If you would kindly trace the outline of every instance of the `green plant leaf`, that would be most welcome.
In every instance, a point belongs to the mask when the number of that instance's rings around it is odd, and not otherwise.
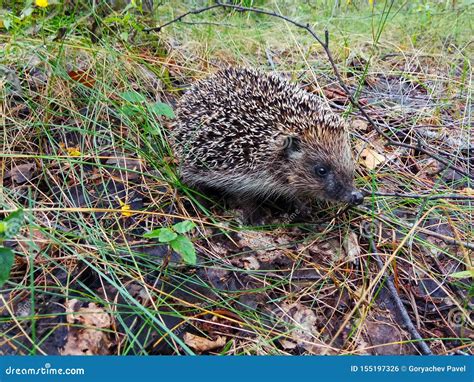
[[[469,278],[474,278],[474,269],[472,269],[470,270],[462,271],[454,273],[453,272],[450,276],[454,278],[460,278],[458,279]]]
[[[117,109],[121,112],[120,113],[128,117],[131,117],[141,112],[141,108],[134,105],[125,105]]]
[[[22,222],[23,222],[24,216],[24,212],[21,208],[9,214],[9,216],[4,219],[5,222],[14,220],[18,220]]]
[[[135,91],[129,91],[121,93],[120,92],[120,96],[125,100],[131,103],[141,103],[146,101],[146,99],[144,95]]]
[[[4,219],[0,224],[0,239],[6,238],[10,238],[18,234],[23,224],[24,218],[24,213],[22,209],[19,209],[9,214],[9,216]]]
[[[188,232],[192,230],[196,227],[196,224],[194,222],[190,221],[183,221],[173,225],[173,227],[172,228],[178,233],[182,234]]]
[[[170,242],[174,240],[178,237],[177,233],[172,230],[173,229],[167,228],[162,228],[161,230],[158,238],[160,242]]]
[[[148,105],[149,109],[150,110],[160,116],[164,116],[168,118],[175,118],[175,115],[173,109],[167,104],[160,102],[155,102],[157,103],[150,104]]]
[[[169,242],[177,238],[178,235],[171,229],[169,228],[163,227],[165,228],[159,228],[145,234],[143,236],[147,238],[157,238],[161,242]]]
[[[143,237],[148,238],[158,238],[160,234],[160,232],[162,228],[158,228],[143,234]]]
[[[2,247],[0,247],[0,289],[8,279],[10,274],[11,269],[13,265],[14,259],[14,255],[12,250],[8,248]]]
[[[181,255],[184,261],[188,264],[192,265],[196,265],[196,253],[194,245],[188,237],[184,236],[178,236],[177,238],[170,242],[170,244],[173,250]]]

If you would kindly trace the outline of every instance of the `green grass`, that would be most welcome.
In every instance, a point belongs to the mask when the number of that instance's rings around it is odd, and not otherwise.
[[[473,243],[473,201],[435,200],[370,196],[363,207],[340,214],[341,206],[323,206],[318,214],[324,223],[305,224],[281,219],[265,227],[240,227],[232,212],[208,202],[180,182],[167,138],[172,119],[157,115],[148,105],[160,102],[173,106],[186,86],[225,65],[253,66],[285,73],[317,93],[337,88],[331,68],[320,46],[305,32],[271,17],[220,10],[187,17],[186,22],[173,24],[159,33],[144,34],[142,28],[160,24],[208,2],[164,2],[152,14],[135,10],[103,14],[104,9],[77,8],[67,15],[63,6],[50,6],[21,19],[22,4],[3,13],[11,21],[10,30],[0,30],[0,63],[15,72],[21,81],[23,97],[12,99],[12,81],[0,80],[3,105],[0,132],[0,208],[7,212],[24,207],[27,225],[11,244],[17,257],[9,280],[0,292],[0,353],[42,354],[56,351],[61,344],[54,337],[57,330],[87,327],[79,318],[73,325],[65,306],[73,299],[95,304],[111,316],[114,326],[99,329],[106,333],[102,350],[112,354],[200,353],[186,344],[182,335],[186,330],[213,339],[224,335],[227,345],[210,351],[214,354],[364,354],[385,349],[384,342],[397,342],[402,353],[416,352],[405,335],[373,344],[368,339],[367,321],[399,328],[395,321],[384,322],[380,299],[380,274],[360,228],[366,223],[377,225],[373,237],[383,260],[392,257],[389,269],[413,318],[435,354],[472,350],[468,322],[462,331],[449,322],[438,298],[419,294],[420,284],[432,282],[444,293],[447,307],[468,315],[473,279],[452,279],[453,273],[472,268],[472,247],[446,245],[439,235],[467,243]],[[379,109],[381,125],[399,131],[421,125],[448,126],[452,135],[472,140],[472,58],[473,6],[467,2],[433,2],[377,3],[373,9],[362,0],[338,6],[321,2],[254,1],[252,5],[272,9],[311,26],[318,33],[329,30],[331,50],[347,84]],[[353,140],[386,155],[388,159],[374,171],[359,166],[357,184],[371,191],[411,193],[461,193],[474,186],[465,176],[452,183],[422,171],[428,160],[396,147],[384,147],[384,141],[371,129],[354,131]],[[166,265],[167,246],[143,239],[144,232],[174,224],[178,220],[192,220],[198,225],[192,239],[199,255],[198,266],[190,269],[173,256]],[[33,175],[20,185],[5,175],[20,164],[35,164]],[[359,250],[352,260],[342,246],[351,233],[357,237]],[[421,104],[402,97],[411,85],[423,89]],[[472,157],[455,154],[452,162],[472,172]],[[335,109],[353,119],[356,110],[330,100]],[[442,140],[429,139],[435,150],[453,152]],[[127,101],[128,92],[139,92],[147,104]],[[366,90],[370,81],[388,85],[377,93]],[[100,26],[92,43],[88,29],[95,19]],[[418,302],[424,298],[434,311],[421,311]],[[53,41],[61,27],[66,29],[65,38]],[[121,202],[131,206],[132,217],[123,212]],[[389,102],[398,85],[403,95]],[[341,338],[334,337],[346,319]],[[362,70],[350,64],[361,59]],[[426,230],[438,232],[438,238],[426,234]]]

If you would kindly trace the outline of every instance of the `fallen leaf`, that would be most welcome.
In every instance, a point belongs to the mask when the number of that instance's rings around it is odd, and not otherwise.
[[[363,354],[380,355],[397,355],[406,354],[407,350],[405,348],[404,342],[406,339],[406,335],[395,322],[391,322],[390,313],[384,312],[386,314],[375,314],[365,320],[363,324],[363,336],[364,340],[359,347]]]
[[[359,159],[359,163],[363,165],[367,168],[372,170],[382,163],[385,162],[386,158],[385,156],[372,149],[368,148],[364,148],[360,154]]]
[[[74,81],[78,82],[85,86],[89,88],[93,87],[95,83],[95,80],[89,73],[82,70],[73,70],[68,72],[69,77]]]
[[[320,354],[325,347],[319,339],[318,340],[319,334],[317,328],[317,317],[314,311],[300,303],[288,303],[284,302],[274,314],[278,317],[280,324],[282,320],[285,324],[284,332],[288,334],[285,338],[284,347],[290,350],[293,346],[292,342],[303,348],[311,354]]]
[[[87,307],[82,307],[80,301],[76,299],[67,300],[66,309],[66,321],[72,325],[68,327],[68,334],[66,344],[60,353],[63,355],[103,355],[110,354],[110,348],[111,342],[105,329],[109,329],[112,323],[109,314],[104,311],[104,308],[98,306],[94,303],[89,303]]]
[[[420,170],[418,171],[419,176],[426,176],[431,177],[439,173],[441,169],[440,164],[438,161],[432,158],[428,158],[424,160],[417,160],[417,164]]]
[[[359,256],[360,256],[361,250],[358,240],[358,236],[352,231],[351,231],[345,236],[344,240],[343,245],[347,257],[350,262],[354,263]]]
[[[190,347],[199,352],[203,352],[219,348],[225,345],[227,341],[225,337],[221,336],[217,336],[216,340],[210,340],[206,338],[195,335],[188,332],[184,334],[183,341]]]
[[[260,264],[257,259],[253,256],[243,257],[242,259],[244,266],[245,269],[252,270],[256,270],[260,269]]]
[[[368,122],[364,120],[359,119],[355,119],[351,124],[351,126],[354,130],[363,131],[367,131],[368,129]]]
[[[9,171],[5,174],[5,178],[9,178],[11,177],[14,182],[18,184],[22,184],[28,181],[30,181],[36,168],[36,167],[35,163],[26,163],[14,167]]]

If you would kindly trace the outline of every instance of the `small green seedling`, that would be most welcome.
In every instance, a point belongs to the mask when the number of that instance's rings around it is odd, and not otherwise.
[[[191,265],[196,265],[196,253],[194,245],[188,237],[184,234],[193,230],[197,226],[191,221],[183,221],[172,226],[159,228],[145,234],[144,235],[145,238],[157,238],[160,243],[168,243],[173,250],[181,255],[184,262]]]
[[[2,244],[5,239],[9,239],[18,234],[23,223],[24,218],[23,209],[18,209],[17,211],[13,212],[6,218],[2,221],[0,221],[0,287],[2,287],[8,279],[14,262],[14,255],[13,251],[9,248],[4,247]]]
[[[127,91],[120,93],[120,97],[126,102],[120,107],[120,112],[124,115],[129,118],[142,116],[146,113],[158,116],[162,116],[171,119],[176,118],[173,109],[167,104],[160,102],[148,102],[144,95],[135,91]],[[147,132],[151,134],[158,134],[158,132],[144,125]]]

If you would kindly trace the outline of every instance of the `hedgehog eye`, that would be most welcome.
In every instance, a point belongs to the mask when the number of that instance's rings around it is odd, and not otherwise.
[[[322,166],[316,166],[315,169],[315,174],[319,177],[323,178],[327,176],[328,173],[328,169],[326,167]]]

